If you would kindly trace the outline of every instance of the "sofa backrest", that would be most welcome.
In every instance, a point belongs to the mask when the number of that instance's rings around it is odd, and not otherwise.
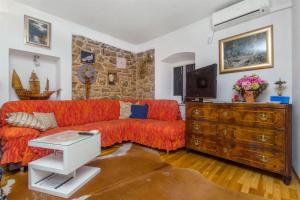
[[[100,99],[98,100],[76,100],[56,101],[46,100],[48,101],[40,100],[34,101],[30,100],[22,101],[14,101],[5,103],[2,107],[1,118],[2,124],[6,124],[5,118],[6,120],[7,113],[14,112],[24,112],[28,113],[39,112],[53,112],[60,127],[78,125],[100,121],[104,121],[113,120],[119,119],[120,111],[120,106],[118,100],[110,100]],[[167,121],[176,120],[180,119],[180,114],[179,107],[177,101],[169,100],[137,100],[142,104],[148,104],[149,106],[148,118],[158,120],[163,120]]]
[[[151,119],[169,121],[177,120],[181,119],[181,117],[178,102],[174,100],[140,100],[139,103],[143,104],[147,104],[149,105],[148,112],[148,118]]]
[[[115,100],[84,100],[62,101],[44,101],[40,100],[36,101],[26,100],[28,101],[16,101],[5,103],[2,107],[1,121],[5,124],[7,123],[5,121],[7,113],[12,112],[25,112],[29,113],[38,112],[54,112],[57,121],[59,126],[64,127],[62,126],[82,125],[80,124],[90,123],[98,121],[113,120],[119,118],[119,102]]]

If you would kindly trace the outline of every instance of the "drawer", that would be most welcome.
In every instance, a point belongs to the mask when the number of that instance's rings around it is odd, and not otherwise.
[[[251,145],[256,145],[260,146],[264,145],[269,146],[283,150],[285,149],[285,135],[284,131],[273,130],[265,129],[254,128],[244,127],[234,126],[222,125],[218,125],[217,130],[218,128],[218,138],[221,140],[231,140],[236,143],[241,143]]]
[[[285,169],[285,154],[281,152],[275,151],[269,151],[265,150],[265,151],[254,149],[245,148],[242,146],[236,146],[236,147],[230,150],[230,155],[229,159],[238,162],[258,168],[267,170],[278,173],[284,173]]]
[[[197,121],[191,120],[186,122],[186,128],[188,133],[196,134],[201,135],[210,136],[216,138],[217,134],[217,125],[214,123],[203,121]]]
[[[278,109],[258,108],[260,109],[254,108],[242,108],[234,107],[234,109],[230,110],[225,110],[220,109],[218,119],[219,117],[219,121],[223,121],[224,122],[255,127],[267,128],[284,130],[285,128],[285,110],[283,109]]]
[[[216,141],[209,139],[202,135],[192,135],[188,138],[187,143],[187,147],[194,150],[202,152],[207,153],[214,155],[218,155],[219,153],[219,148],[220,146]]]
[[[198,120],[205,120],[214,121],[218,120],[218,111],[216,107],[208,106],[202,105],[204,106],[191,106],[187,107],[186,114],[187,119]]]

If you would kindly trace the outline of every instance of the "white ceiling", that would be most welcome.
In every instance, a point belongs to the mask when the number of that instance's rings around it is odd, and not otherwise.
[[[240,0],[14,0],[16,1],[46,12],[88,27],[134,44],[139,44],[173,31],[177,29],[209,16],[212,12],[220,9]]]

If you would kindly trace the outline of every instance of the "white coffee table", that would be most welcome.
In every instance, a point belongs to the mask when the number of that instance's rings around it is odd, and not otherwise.
[[[29,168],[29,189],[40,192],[42,192],[65,198],[69,197],[90,180],[100,172],[100,168],[85,166],[84,165],[92,160],[101,153],[100,134],[98,131],[92,131],[93,135],[79,135],[77,131],[66,131],[60,133],[35,139],[29,141],[29,146],[50,149],[54,150],[54,153],[37,160],[30,162],[28,166]]]

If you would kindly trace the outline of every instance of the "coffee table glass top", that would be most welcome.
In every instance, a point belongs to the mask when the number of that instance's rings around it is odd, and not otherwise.
[[[38,138],[33,140],[31,140],[31,142],[40,143],[57,145],[68,146],[86,139],[91,137],[94,135],[82,135],[78,134],[78,131],[66,131],[52,135],[47,136]]]

